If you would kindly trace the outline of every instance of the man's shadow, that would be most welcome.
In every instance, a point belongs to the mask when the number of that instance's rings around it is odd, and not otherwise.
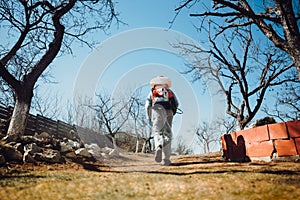
[[[223,158],[228,161],[241,162],[247,162],[251,161],[249,157],[246,154],[246,149],[244,137],[241,135],[240,134],[237,138],[236,144],[233,140],[231,135],[229,133],[228,135],[224,135],[224,138],[226,146],[226,150],[223,150]]]

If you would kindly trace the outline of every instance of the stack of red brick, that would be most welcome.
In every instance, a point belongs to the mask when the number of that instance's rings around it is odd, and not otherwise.
[[[245,161],[254,159],[265,158],[269,158],[271,159],[273,155],[277,155],[279,157],[287,157],[300,155],[300,123],[299,119],[294,121],[291,121],[261,126],[232,133],[228,135],[224,135],[221,137],[222,143],[223,155],[225,159],[235,161]]]

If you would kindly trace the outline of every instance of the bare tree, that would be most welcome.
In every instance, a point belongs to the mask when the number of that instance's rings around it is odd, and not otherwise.
[[[75,124],[78,126],[92,130],[98,132],[101,128],[101,124],[99,124],[99,121],[96,116],[96,111],[90,108],[91,104],[92,106],[94,101],[93,102],[92,98],[86,97],[81,97],[77,96],[72,105],[69,102],[69,106],[67,109],[67,114],[68,120],[70,124]]]
[[[237,29],[228,36],[225,34],[221,37],[221,41],[211,37],[210,32],[208,34],[208,39],[211,45],[210,49],[206,49],[192,44],[188,44],[180,43],[177,47],[182,49],[182,53],[188,55],[194,54],[195,58],[192,60],[187,73],[194,72],[195,79],[200,79],[216,81],[220,87],[220,91],[226,96],[227,107],[226,112],[231,116],[237,119],[238,125],[241,130],[252,120],[259,110],[268,90],[272,87],[291,82],[297,82],[298,80],[295,70],[293,71],[294,63],[290,61],[285,53],[269,46],[262,47],[264,44],[256,44],[253,39],[251,31],[247,29],[243,30]]]
[[[148,146],[151,150],[151,145],[150,140],[152,139],[151,132],[151,128],[148,124],[147,119],[146,121],[145,105],[145,101],[141,96],[141,90],[137,90],[139,91],[136,91],[134,96],[131,97],[131,102],[132,100],[133,104],[130,114],[131,119],[132,118],[134,125],[134,130],[136,137],[137,141],[136,146],[136,153],[138,153],[140,144],[138,143],[143,140],[142,151],[142,152],[146,152],[146,149]]]
[[[148,152],[147,151],[151,152],[152,150],[151,140],[153,139],[152,133],[152,129],[149,125],[147,120],[145,119],[147,118],[143,118],[142,120],[141,127],[142,132],[141,134],[143,138],[143,144],[141,152],[144,153]]]
[[[195,0],[186,0],[176,9],[177,14],[184,8],[197,7],[198,13],[193,13],[189,15],[193,17],[198,17],[201,19],[200,28],[205,28],[205,21],[215,21],[216,36],[224,33],[229,29],[240,27],[254,27],[258,30],[278,48],[289,54],[293,61],[298,72],[298,77],[300,81],[300,30],[299,26],[300,18],[300,0],[264,0],[260,1],[244,0],[217,0],[207,1],[208,4],[204,4],[203,1]],[[223,20],[224,24],[221,24]],[[207,20],[208,18],[212,20]]]
[[[281,120],[281,121],[294,120],[299,120],[300,118],[300,83],[298,83],[293,85],[285,84],[283,86],[280,90],[280,93],[278,93],[274,94],[274,99],[276,99],[275,105],[273,106],[265,105],[262,110],[264,112],[269,116],[277,118]]]
[[[184,141],[181,136],[177,138],[177,144],[175,149],[175,153],[177,153],[179,155],[188,155],[193,153],[193,151],[187,147]]]
[[[136,149],[135,153],[138,153],[140,144],[139,143],[141,139],[139,128],[140,127],[139,122],[141,121],[140,119],[142,115],[142,113],[145,113],[141,109],[145,108],[144,107],[141,101],[138,97],[132,97],[131,102],[132,100],[132,108],[130,112],[130,115],[133,120],[134,124],[134,132],[136,136]]]
[[[62,109],[60,104],[62,97],[57,94],[52,94],[52,93],[48,91],[48,93],[43,95],[44,96],[39,95],[35,95],[33,98],[31,107],[32,107],[37,113],[38,114],[51,119],[56,119],[56,121],[61,114],[61,111]]]
[[[219,127],[221,133],[224,134],[229,134],[235,131],[236,131],[236,119],[229,116],[225,116],[224,118],[219,118],[214,121],[214,125],[218,127]]]
[[[215,123],[202,122],[196,130],[196,134],[198,138],[198,142],[199,142],[201,146],[203,146],[204,153],[208,153],[211,152],[211,148],[215,146],[213,145],[218,145],[220,140],[221,132],[221,131],[218,126],[215,125]]]
[[[14,91],[15,99],[15,104],[12,117],[7,134],[7,140],[14,140],[23,134],[26,126],[27,118],[32,100],[34,87],[37,81],[55,58],[61,53],[72,53],[72,48],[71,43],[75,40],[92,47],[94,41],[89,41],[85,36],[93,31],[100,30],[107,30],[117,15],[114,9],[114,4],[112,0],[105,0],[101,1],[95,0],[72,0],[58,1],[52,0],[28,1],[22,0],[12,1],[0,0],[0,17],[1,31],[5,31],[7,35],[7,42],[3,39],[0,48],[0,76],[10,87]]]
[[[97,112],[98,113],[96,113],[99,119],[102,123],[104,131],[102,132],[105,132],[110,135],[111,138],[113,143],[114,149],[116,150],[118,149],[115,136],[121,129],[127,121],[133,105],[133,101],[129,100],[129,101],[118,100],[112,99],[112,97],[108,95],[103,94],[99,94],[97,99],[97,104],[95,105],[91,105],[90,108],[91,108]]]
[[[62,116],[63,120],[64,120],[69,124],[74,124],[75,119],[74,112],[74,105],[69,101],[67,101],[66,108],[64,109],[65,113],[62,114]]]

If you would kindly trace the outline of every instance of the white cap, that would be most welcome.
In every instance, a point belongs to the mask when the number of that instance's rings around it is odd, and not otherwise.
[[[170,88],[171,86],[171,82],[170,78],[169,78],[165,76],[159,76],[154,78],[150,81],[150,85],[152,89],[153,87],[154,89],[155,85],[167,85],[167,88]]]

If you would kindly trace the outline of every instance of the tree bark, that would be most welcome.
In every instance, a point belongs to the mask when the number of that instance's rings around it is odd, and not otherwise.
[[[7,134],[7,136],[11,138],[13,137],[15,138],[23,136],[25,132],[28,117],[32,98],[33,96],[33,89],[25,89],[21,88],[23,89],[21,90],[16,91],[16,99],[14,108],[9,126]]]
[[[27,117],[29,113],[29,109],[30,105],[29,104],[22,101],[17,100],[15,104],[15,105],[11,119],[8,130],[7,135],[10,136],[14,135],[18,136],[22,136],[25,131],[26,126],[27,122]]]
[[[283,1],[279,0],[275,0],[276,6],[278,10],[280,10],[281,14],[279,15],[281,23],[283,27],[284,35],[285,39],[285,43],[276,46],[283,47],[281,49],[287,52],[291,57],[295,64],[298,73],[299,81],[300,79],[300,34],[297,20],[300,20],[295,17],[296,15],[293,10],[293,5],[292,0]],[[275,44],[276,45],[276,43],[273,41]]]

